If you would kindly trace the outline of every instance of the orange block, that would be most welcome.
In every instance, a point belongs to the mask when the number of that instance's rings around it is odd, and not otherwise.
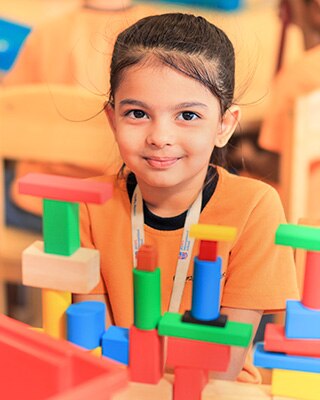
[[[285,334],[285,330],[283,326],[276,324],[272,324],[270,323],[266,325],[264,340],[264,348],[266,351],[277,352],[282,352],[291,355],[305,356],[314,357],[320,357],[320,340],[312,339],[290,339],[286,338]]]

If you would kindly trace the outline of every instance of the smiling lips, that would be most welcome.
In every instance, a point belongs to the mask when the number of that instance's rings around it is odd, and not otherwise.
[[[165,169],[172,166],[173,165],[179,160],[180,160],[180,157],[145,157],[145,159],[150,166],[154,168],[161,169]]]

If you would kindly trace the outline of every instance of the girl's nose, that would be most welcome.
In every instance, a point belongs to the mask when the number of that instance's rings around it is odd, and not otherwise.
[[[155,123],[150,126],[150,129],[147,136],[147,141],[148,145],[151,145],[159,148],[163,148],[163,147],[172,145],[174,142],[174,136],[172,132],[173,131],[172,127],[168,126],[171,124],[163,123]]]

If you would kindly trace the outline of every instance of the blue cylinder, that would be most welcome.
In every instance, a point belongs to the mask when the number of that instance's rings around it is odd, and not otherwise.
[[[66,312],[67,320],[67,340],[86,349],[91,350],[99,346],[100,346],[102,336],[105,331],[105,326],[106,306],[103,302],[95,301],[85,301],[70,305]]]
[[[218,318],[220,314],[220,287],[222,263],[221,257],[218,257],[216,261],[199,260],[196,256],[194,262],[193,284],[192,297],[192,301],[191,316],[197,319],[206,321]]]

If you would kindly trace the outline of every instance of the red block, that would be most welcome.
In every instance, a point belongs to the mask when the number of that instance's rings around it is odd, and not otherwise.
[[[166,364],[170,367],[185,367],[202,369],[212,371],[226,371],[229,365],[231,348],[230,346],[219,344],[187,339],[172,337],[168,337],[167,348],[167,357]]]
[[[44,334],[33,331],[27,325],[0,314],[0,399],[13,399],[36,400],[51,398],[57,400],[86,400],[92,398],[99,400],[111,399],[114,393],[127,384],[127,372],[114,363],[94,357],[67,342],[54,339]]]
[[[159,336],[157,330],[141,330],[133,326],[130,328],[129,339],[129,368],[130,380],[134,382],[157,384],[162,377],[164,370],[164,338]]]
[[[211,261],[215,261],[217,258],[217,241],[201,240],[200,245],[198,257],[199,260]]]
[[[139,249],[137,253],[137,269],[151,272],[154,271],[157,267],[157,252],[155,247],[150,245],[145,245],[144,243]]]
[[[313,309],[320,310],[320,292],[319,288],[320,276],[320,252],[312,251],[307,252],[306,260],[304,280],[303,292],[301,301],[304,306]]]
[[[264,340],[264,346],[265,350],[273,352],[281,352],[285,353],[289,355],[294,355],[312,357],[320,357],[320,340],[308,339],[289,339],[285,337],[285,330],[283,326],[276,324],[272,324],[270,323],[266,325]]]
[[[101,204],[111,198],[113,189],[111,184],[107,183],[91,181],[83,179],[47,174],[34,173],[30,173],[19,179],[18,184],[20,193],[48,199],[72,202],[81,202]]]
[[[201,400],[201,394],[203,389],[208,382],[208,371],[197,369],[191,368],[179,367],[174,370],[175,373],[173,391],[173,400]]]

